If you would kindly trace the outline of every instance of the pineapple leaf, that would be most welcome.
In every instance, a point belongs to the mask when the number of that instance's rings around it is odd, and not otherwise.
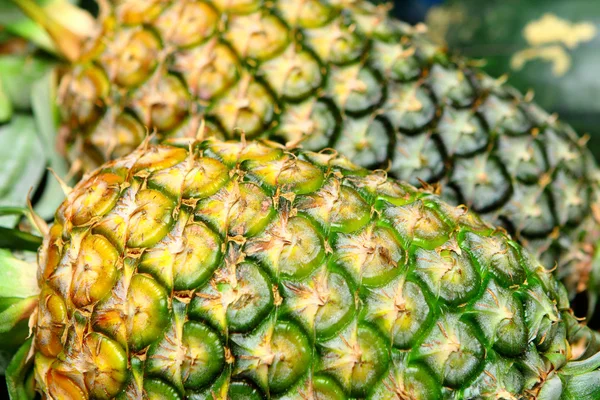
[[[26,38],[44,48],[48,50],[61,55],[70,60],[74,60],[78,58],[83,40],[90,35],[95,27],[95,21],[89,13],[65,0],[49,0],[38,2],[31,0],[13,0],[13,7],[20,9],[22,17],[8,26],[9,31],[12,27],[12,32]],[[12,12],[17,13],[17,9]]]
[[[39,292],[37,281],[37,267],[35,262],[30,262],[16,258],[11,252],[5,249],[0,249],[0,299],[7,298],[15,298],[24,299],[36,294]]]
[[[5,159],[14,161],[0,167],[0,171],[5,178],[0,178],[0,206],[5,205],[24,206],[29,190],[42,182],[45,167],[49,167],[65,181],[68,173],[68,165],[55,146],[59,118],[55,100],[56,95],[54,63],[37,57],[6,56],[0,58],[0,81],[8,102],[13,109],[26,113],[17,115],[4,127],[0,128],[0,144],[6,143],[0,153],[7,152]],[[36,199],[35,208],[42,218],[49,219],[64,197],[59,183],[49,178],[40,192],[41,196]],[[19,216],[4,216],[0,215],[0,226],[13,227]],[[16,137],[18,141],[8,145]],[[0,110],[2,104],[0,95]]]
[[[36,132],[44,150],[48,165],[63,181],[70,183],[68,178],[69,168],[66,160],[59,152],[56,145],[57,139],[59,120],[58,110],[55,103],[56,95],[56,74],[55,70],[50,70],[42,79],[38,80],[32,85],[31,98],[33,112],[37,127]],[[59,182],[55,179],[48,179],[41,196],[35,205],[36,212],[44,219],[50,219],[64,198],[64,193]]]
[[[31,95],[33,83],[45,76],[55,63],[39,57],[7,55],[0,57],[0,92],[2,92],[13,109],[20,111],[27,112],[31,110]],[[1,101],[2,93],[0,93],[0,109],[1,107]]]
[[[11,215],[18,215],[25,216],[27,217],[29,213],[28,209],[24,207],[13,207],[9,206],[7,207],[0,207],[0,216]]]
[[[0,249],[0,374],[4,374],[10,360],[21,344],[25,342],[30,333],[29,328],[29,317],[36,307],[38,298],[39,288],[37,284],[37,267],[35,260],[30,262],[17,258],[8,250]],[[36,258],[23,254],[33,260]]]
[[[27,378],[31,368],[32,358],[30,355],[33,340],[29,339],[21,346],[11,361],[6,370],[6,378],[9,395],[12,400],[28,400],[34,398],[34,393],[27,383],[28,379]]]
[[[4,88],[0,79],[0,123],[3,123],[9,121],[11,117],[13,112],[13,108],[9,98],[5,92]]]
[[[51,38],[44,29],[44,28],[28,17],[20,10],[18,6],[10,1],[0,2],[0,24],[9,32],[15,35],[23,38],[34,43],[41,48],[52,53],[56,53],[56,49]]]
[[[9,332],[16,327],[19,322],[27,319],[35,308],[38,300],[37,295],[14,302],[4,309],[0,314],[0,334],[8,333]]]
[[[35,121],[31,116],[16,114],[9,123],[0,127],[0,165],[0,206],[24,206],[30,189],[37,186],[44,174],[46,165],[46,156],[43,148],[36,135]],[[0,226],[13,228],[20,217],[16,215],[0,216]]]
[[[21,231],[17,229],[11,229],[3,227],[0,227],[0,248],[35,252],[42,243],[42,239],[38,236],[33,235],[29,233]]]
[[[29,209],[25,207],[11,206],[0,206],[0,217],[5,216],[11,215],[21,217],[25,217],[29,222],[31,226],[35,228],[35,230],[43,236],[47,231],[48,228],[45,221],[41,220],[41,217]]]

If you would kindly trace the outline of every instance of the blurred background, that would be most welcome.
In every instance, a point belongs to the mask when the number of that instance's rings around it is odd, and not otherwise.
[[[399,18],[413,24],[424,22],[428,25],[430,34],[437,42],[446,44],[451,50],[471,58],[481,59],[483,68],[493,76],[499,77],[506,74],[508,82],[523,92],[533,91],[535,101],[548,111],[558,114],[562,120],[570,123],[580,135],[588,134],[590,138],[589,146],[596,158],[600,161],[600,1],[596,0],[395,0],[392,12]]]

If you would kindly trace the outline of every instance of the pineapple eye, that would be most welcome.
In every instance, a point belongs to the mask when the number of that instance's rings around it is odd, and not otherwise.
[[[331,78],[327,90],[336,102],[339,108],[344,110],[348,115],[363,115],[369,112],[383,100],[383,91],[382,86],[374,72],[368,68],[362,68],[356,65],[351,67],[337,68],[331,68]]]
[[[98,122],[97,128],[89,138],[90,144],[101,152],[103,157],[110,157],[110,158],[122,156],[129,154],[138,147],[146,135],[146,130],[138,120],[128,112],[124,112],[116,117],[110,113],[105,114],[103,118]]]
[[[108,99],[110,90],[109,79],[103,70],[94,66],[88,66],[74,69],[71,75],[61,81],[60,102],[64,106],[60,109],[65,110],[63,117],[68,125],[74,127],[87,127],[97,122],[105,110],[105,104]]]
[[[172,74],[168,74],[151,80],[148,84],[144,86],[135,92],[135,96],[131,101],[130,105],[144,124],[147,126],[151,126],[162,132],[168,131],[177,127],[185,118],[188,113],[190,100],[188,91],[184,84],[179,78]]]
[[[216,103],[209,113],[215,116],[224,127],[229,137],[239,137],[242,131],[248,139],[260,135],[263,131],[271,122],[274,116],[274,107],[272,95],[263,84],[256,81],[248,76],[244,76],[241,80],[239,87],[234,87],[220,99]]]
[[[213,226],[220,232],[226,232],[231,236],[242,235],[250,237],[262,231],[271,220],[274,214],[272,201],[257,185],[250,183],[240,183],[231,181],[212,196],[198,202],[195,211],[197,217]]]
[[[85,380],[86,386],[90,393],[91,397],[100,398],[112,397],[121,391],[121,388],[128,376],[128,358],[124,349],[116,342],[101,334],[95,333],[91,333],[85,340],[85,346],[91,353],[90,361],[95,365],[95,369],[94,374],[88,374]]]
[[[407,248],[414,243],[425,249],[432,249],[443,244],[447,240],[451,230],[451,226],[445,221],[441,217],[434,209],[425,205],[420,199],[415,202],[401,206],[391,206],[384,204],[383,214],[399,234],[403,241],[404,248]]]
[[[322,188],[315,192],[305,196],[301,196],[297,198],[296,207],[300,210],[305,212],[324,226],[330,228],[332,231],[348,233],[357,231],[366,225],[369,221],[370,211],[368,205],[362,197],[354,189],[344,186],[340,187],[337,181],[331,180],[326,183]]]
[[[349,284],[342,274],[329,271],[327,267],[321,266],[314,273],[300,281],[285,281],[283,291],[284,301],[280,310],[281,315],[289,315],[302,321],[305,326],[320,340],[332,338],[337,334],[351,321],[356,310],[353,295]]]
[[[73,274],[71,286],[71,297],[73,302],[76,306],[81,308],[97,302],[102,299],[105,295],[113,286],[117,278],[117,263],[119,255],[117,251],[107,239],[100,235],[88,235],[81,241],[80,254],[73,268]]]
[[[309,220],[303,217],[298,216],[289,219],[283,217],[271,224],[262,235],[255,238],[248,242],[245,251],[263,261],[274,275],[284,277],[293,280],[301,279],[307,276],[319,266],[323,260],[325,254],[323,240],[319,231]]]
[[[368,225],[360,231],[350,234],[340,234],[335,241],[335,258],[337,263],[349,273],[357,284],[371,287],[384,285],[399,274],[405,269],[405,254],[398,240],[389,228]]]
[[[185,290],[190,290],[206,283],[210,278],[218,266],[221,255],[221,239],[203,223],[193,221],[188,210],[181,210],[178,219],[170,233],[154,246],[148,249],[140,259],[138,271],[149,273],[169,289],[178,291]]]
[[[386,341],[377,330],[368,325],[358,325],[352,322],[343,332],[336,337],[320,344],[319,350],[322,355],[323,369],[332,375],[352,397],[360,398],[366,395],[386,371],[390,362],[389,354],[386,350]]]
[[[391,144],[394,134],[388,121],[384,119],[380,118],[373,119],[369,116],[361,118],[353,119],[349,120],[335,142],[334,147],[340,154],[350,159],[355,163],[366,168],[386,168],[392,152],[391,148]]]
[[[275,394],[284,392],[298,382],[310,367],[311,352],[309,342],[303,329],[294,322],[284,320],[276,322],[269,319],[249,335],[235,334],[231,336],[232,347],[236,353],[240,354],[234,365],[233,377],[253,376],[259,387],[268,388],[270,392]]]
[[[66,327],[68,315],[67,307],[63,299],[49,287],[45,287],[40,294],[40,301],[38,313],[38,323],[36,331],[36,341],[39,343],[38,348],[43,355],[49,357],[55,357],[63,350],[64,346],[62,340]]]
[[[293,43],[281,54],[261,64],[260,69],[260,75],[266,79],[270,86],[279,96],[292,101],[300,100],[307,97],[323,83],[322,71],[317,59],[308,51],[299,49]]]
[[[153,72],[157,65],[158,54],[161,49],[161,45],[159,39],[149,30],[127,30],[119,32],[111,46],[107,48],[102,61],[109,78],[118,85],[128,89],[138,86],[147,79]]]
[[[208,4],[203,2],[196,1],[194,2],[175,2],[163,12],[155,22],[154,25],[160,32],[163,40],[173,46],[181,48],[187,48],[204,42],[213,36],[217,29],[220,16],[215,9]]]
[[[94,329],[104,333],[124,346],[128,346],[131,350],[138,351],[143,349],[158,339],[168,323],[168,315],[167,294],[163,287],[147,275],[135,274],[128,283],[128,287],[124,288],[127,278],[121,276],[112,296],[107,297],[96,306],[91,319]]]
[[[469,377],[474,375],[481,364],[485,349],[475,334],[473,328],[468,324],[458,320],[457,315],[449,314],[437,321],[419,348],[418,353],[420,358],[432,369],[434,373],[446,386],[455,387]]]
[[[468,79],[462,71],[455,69],[446,69],[436,64],[431,70],[428,77],[434,95],[443,102],[458,107],[466,107],[472,104],[475,98],[475,93],[473,88],[469,83]]]
[[[214,101],[238,81],[240,73],[240,62],[230,47],[214,38],[205,43],[176,53],[174,57],[172,68],[183,76],[191,92],[201,101]]]
[[[426,284],[435,297],[441,299],[449,304],[456,306],[467,303],[478,291],[481,284],[481,279],[475,266],[470,259],[467,253],[457,250],[458,246],[455,242],[447,245],[454,250],[430,251],[418,249],[415,254],[415,272]]]
[[[435,116],[436,108],[430,93],[426,88],[412,84],[398,84],[388,91],[390,95],[383,106],[384,114],[390,121],[393,127],[402,131],[410,132],[416,132],[420,130],[433,120]]]
[[[120,191],[120,186],[123,182],[123,178],[115,174],[107,172],[98,174],[84,185],[75,189],[72,204],[65,212],[65,217],[69,219],[75,226],[82,226],[87,224],[92,220],[102,216],[111,210],[117,202]]]
[[[189,306],[189,316],[195,318],[205,319],[215,326],[231,333],[237,332],[245,333],[250,332],[264,320],[275,306],[272,282],[268,275],[258,264],[247,262],[238,266],[237,271],[229,271],[225,268],[221,268],[217,273],[221,278],[218,283],[208,284],[197,291]]]
[[[280,124],[276,131],[277,135],[281,137],[288,146],[294,146],[300,142],[308,150],[318,151],[329,146],[333,136],[338,130],[336,110],[329,101],[309,99],[304,102],[290,107],[284,112],[280,118]]]
[[[416,282],[407,281],[405,276],[400,276],[379,290],[369,290],[365,297],[366,313],[365,319],[377,325],[382,331],[391,336],[395,347],[399,349],[408,349],[412,347],[428,325],[427,321],[432,317],[432,307],[428,304],[424,292]]]
[[[289,33],[287,28],[280,19],[273,15],[268,13],[256,13],[249,16],[235,16],[230,19],[225,37],[236,51],[240,58],[261,61],[270,59],[287,47]]]
[[[349,26],[343,21],[337,21],[330,24],[314,29],[306,30],[305,33],[307,41],[313,51],[318,55],[320,59],[329,64],[340,65],[350,64],[358,59],[363,53],[367,45],[367,41],[359,35],[353,26]]]
[[[201,322],[193,321],[184,322],[181,318],[180,311],[181,305],[177,305],[170,325],[161,336],[159,340],[149,347],[147,354],[147,364],[145,368],[149,375],[160,377],[163,381],[171,382],[175,373],[179,384],[189,390],[198,390],[214,380],[221,371],[225,363],[225,353],[222,341],[218,334]]]

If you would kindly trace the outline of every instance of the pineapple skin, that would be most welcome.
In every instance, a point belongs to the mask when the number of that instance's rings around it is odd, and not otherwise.
[[[557,266],[557,276],[566,284],[571,298],[591,286],[590,297],[596,298],[599,263],[594,261],[598,238],[598,171],[583,141],[569,128],[511,88],[481,72],[473,62],[451,56],[428,40],[421,25],[413,28],[388,16],[388,8],[363,1],[284,0],[264,2],[254,0],[160,1],[117,1],[103,4],[97,35],[88,41],[83,55],[62,78],[59,95],[64,119],[64,130],[71,159],[86,171],[108,159],[128,154],[151,132],[159,138],[197,136],[203,119],[209,128],[204,135],[225,139],[262,137],[311,150],[334,149],[362,167],[387,169],[390,176],[418,185],[422,182],[438,185],[446,202],[466,205],[496,225],[501,226],[535,254],[549,270]]]
[[[125,157],[107,163],[82,180],[63,203],[39,253],[40,302],[33,321],[35,387],[45,398],[68,399],[228,399],[463,399],[534,398],[548,382],[558,382],[561,369],[573,356],[569,342],[579,329],[569,310],[566,289],[528,251],[464,207],[453,207],[431,193],[388,178],[383,171],[369,172],[332,153],[288,152],[273,143],[177,140],[170,145],[145,145]]]

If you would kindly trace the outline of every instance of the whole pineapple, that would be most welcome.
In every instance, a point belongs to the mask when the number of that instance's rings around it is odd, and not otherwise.
[[[527,245],[549,270],[558,265],[557,276],[565,281],[571,296],[592,286],[591,299],[597,297],[597,263],[593,263],[597,243],[598,176],[596,166],[578,135],[514,90],[482,73],[471,62],[450,56],[422,35],[423,27],[414,28],[388,17],[388,8],[359,0],[334,1],[318,0],[210,0],[103,1],[95,34],[81,47],[81,54],[61,80],[60,95],[65,141],[72,160],[87,169],[109,158],[127,154],[140,143],[149,130],[163,137],[196,136],[201,120],[206,119],[210,134],[219,138],[264,137],[311,150],[333,148],[361,166],[387,168],[389,175],[415,183],[440,183],[444,198],[454,204],[463,204],[511,232],[520,243]]]
[[[39,304],[32,323],[35,386],[48,399],[269,399],[591,399],[600,394],[598,353],[585,361],[573,362],[567,338],[573,334],[566,291],[539,262],[515,242],[465,208],[451,206],[434,195],[386,177],[385,172],[368,172],[331,153],[287,152],[272,144],[177,140],[179,146],[147,145],[123,158],[105,164],[78,184],[61,207],[39,253]]]

